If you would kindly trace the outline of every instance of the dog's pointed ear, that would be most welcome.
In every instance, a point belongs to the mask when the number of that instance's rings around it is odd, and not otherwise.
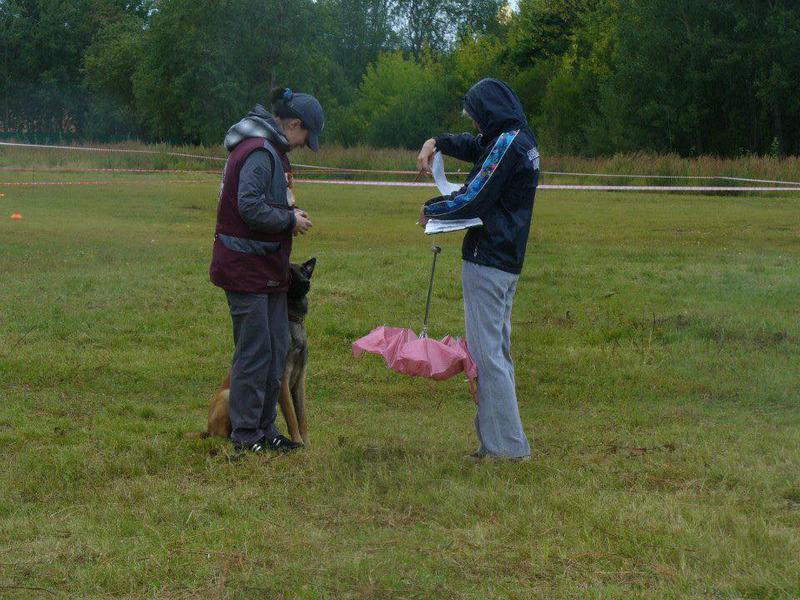
[[[311,279],[317,261],[316,257],[314,257],[303,263],[302,267],[302,271],[306,278]]]

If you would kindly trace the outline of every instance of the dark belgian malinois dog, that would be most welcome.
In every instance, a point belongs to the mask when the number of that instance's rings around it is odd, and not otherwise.
[[[307,337],[304,322],[308,309],[307,295],[310,288],[310,282],[316,263],[316,258],[312,258],[301,265],[291,264],[290,285],[287,296],[290,339],[279,399],[280,408],[287,425],[289,435],[294,442],[308,444],[305,404],[305,381],[308,356]],[[229,409],[230,370],[221,386],[213,396],[209,407],[207,435],[212,436],[229,437],[231,432]]]

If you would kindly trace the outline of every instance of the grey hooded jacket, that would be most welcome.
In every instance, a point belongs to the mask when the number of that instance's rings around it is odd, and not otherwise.
[[[269,152],[265,149],[253,152],[246,160],[240,172],[237,199],[239,213],[246,224],[254,230],[270,233],[278,233],[290,231],[294,228],[296,220],[294,211],[278,210],[269,203],[284,203],[284,199],[274,199],[270,197],[271,182],[274,170],[272,163],[273,159]],[[264,137],[283,153],[289,150],[289,144],[273,116],[261,105],[257,104],[246,116],[228,130],[224,142],[226,148],[229,152],[244,139],[255,137]]]

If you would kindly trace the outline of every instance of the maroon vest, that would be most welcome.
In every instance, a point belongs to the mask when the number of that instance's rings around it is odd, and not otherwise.
[[[288,204],[287,193],[291,167],[285,153],[280,152],[264,138],[249,138],[239,143],[230,154],[225,165],[218,205],[216,230],[210,269],[210,280],[216,285],[228,291],[259,294],[284,292],[288,289],[289,271],[289,261],[292,245],[292,232],[272,234],[257,231],[250,228],[241,217],[238,210],[238,192],[240,171],[249,155],[258,149],[266,149],[272,157],[273,174],[266,195],[272,207],[281,210],[293,210]]]

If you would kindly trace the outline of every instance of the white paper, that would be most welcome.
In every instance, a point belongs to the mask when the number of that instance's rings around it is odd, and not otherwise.
[[[477,218],[472,219],[450,220],[433,219],[429,219],[426,225],[425,233],[429,235],[462,230],[474,227],[479,227],[483,225],[482,219]],[[434,180],[441,195],[449,195],[458,190],[463,186],[447,181],[441,152],[436,152],[433,158],[431,170]]]
[[[433,159],[431,171],[435,182],[441,195],[448,195],[460,189],[460,185],[451,183],[447,181],[444,169],[443,159],[441,152],[436,152]]]
[[[444,233],[472,228],[473,227],[479,227],[483,225],[483,222],[478,218],[473,219],[453,220],[429,219],[426,225],[425,233],[429,235],[440,233]]]

